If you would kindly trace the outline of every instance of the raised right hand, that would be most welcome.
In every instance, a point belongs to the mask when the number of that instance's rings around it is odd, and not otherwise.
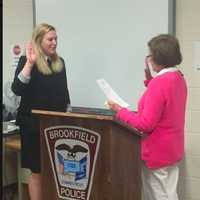
[[[149,62],[149,57],[148,55],[145,59],[145,67],[144,72],[145,70],[145,76],[146,80],[151,80],[153,78],[150,70],[148,62],[149,64],[150,60]]]
[[[31,42],[28,42],[26,46],[26,54],[27,62],[32,66],[36,61],[36,57],[37,59],[36,54],[34,51],[33,46]]]

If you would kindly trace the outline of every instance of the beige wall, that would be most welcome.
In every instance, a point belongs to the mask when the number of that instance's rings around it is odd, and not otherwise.
[[[176,15],[176,34],[180,41],[183,55],[183,62],[181,66],[187,80],[189,88],[189,94],[186,121],[186,153],[185,160],[182,162],[180,175],[181,174],[179,186],[179,191],[181,196],[180,200],[200,200],[200,128],[200,71],[195,70],[193,64],[193,42],[200,39],[200,0],[176,0],[177,4]],[[4,0],[3,3],[3,65],[3,83],[7,80],[12,79],[14,70],[9,65],[9,61],[10,45],[14,43],[20,43],[25,44],[30,38],[32,31],[33,23],[32,0]]]
[[[181,66],[188,83],[189,91],[187,108],[186,123],[186,151],[185,158],[181,166],[179,190],[181,196],[180,200],[200,200],[200,71],[196,70],[193,63],[194,59],[193,54],[194,56],[193,42],[200,40],[200,0],[176,0],[176,34],[180,42],[182,50],[183,56],[183,62]]]
[[[9,80],[12,80],[15,70],[15,68],[11,66],[11,55],[10,51],[11,49],[11,45],[18,43],[24,45],[27,41],[31,39],[31,37],[33,26],[33,15],[32,0],[3,0],[3,84]]]
[[[18,43],[24,45],[31,37],[33,27],[33,23],[32,0],[3,0],[3,86],[8,81],[12,81],[15,72],[15,68],[11,66],[11,62],[10,61],[11,55],[10,51],[11,45]],[[17,181],[17,167],[16,154],[7,150],[5,154],[3,150],[3,185],[11,184]],[[5,158],[6,156],[6,160],[4,160]]]

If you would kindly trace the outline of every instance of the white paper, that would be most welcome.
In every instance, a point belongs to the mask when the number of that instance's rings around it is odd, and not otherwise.
[[[122,107],[128,107],[129,105],[115,92],[107,82],[103,79],[99,79],[98,78],[97,83],[106,96],[107,98],[107,99],[119,104]]]

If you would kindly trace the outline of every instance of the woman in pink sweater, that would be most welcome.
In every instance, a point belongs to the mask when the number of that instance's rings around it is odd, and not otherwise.
[[[146,90],[140,99],[138,105],[138,112],[132,112],[126,108],[122,108],[120,105],[108,100],[108,104],[111,109],[117,112],[116,117],[120,120],[126,123],[144,133],[147,136],[141,139],[141,158],[143,162],[143,168],[142,172],[144,193],[144,200],[178,200],[178,198],[176,190],[178,178],[178,162],[183,158],[184,152],[184,136],[185,114],[187,91],[187,87],[183,75],[175,66],[182,62],[182,58],[178,41],[175,37],[167,34],[162,34],[151,39],[148,43],[150,54],[146,59],[146,65],[145,74],[147,79],[145,82]],[[149,65],[151,65],[153,71],[157,73],[155,77],[152,77],[150,72]]]

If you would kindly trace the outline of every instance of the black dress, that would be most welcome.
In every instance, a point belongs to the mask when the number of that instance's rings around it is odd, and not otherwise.
[[[31,78],[29,83],[25,83],[21,81],[18,77],[18,75],[22,70],[26,62],[26,57],[22,56],[19,61],[18,66],[16,70],[14,80],[12,84],[12,89],[15,94],[22,97],[19,106],[16,121],[17,125],[19,125],[20,129],[22,148],[21,152],[22,164],[22,168],[29,168],[32,172],[36,173],[40,173],[40,151],[39,144],[40,146],[39,137],[39,124],[37,118],[31,114],[31,110],[34,109],[57,111],[65,112],[68,104],[70,104],[70,99],[68,90],[67,83],[66,73],[64,60],[61,58],[62,62],[64,66],[61,72],[55,73],[50,74],[52,75],[44,75],[39,72],[36,66],[33,67],[31,74]]]

